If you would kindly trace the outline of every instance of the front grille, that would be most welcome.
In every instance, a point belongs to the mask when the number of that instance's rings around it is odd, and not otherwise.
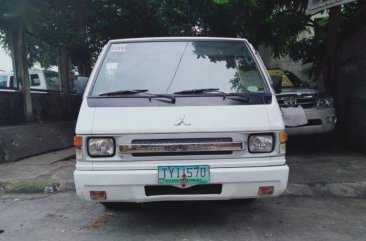
[[[305,99],[307,100],[298,100],[298,104],[302,106],[304,109],[308,108],[312,108],[314,107],[316,102],[314,98],[314,100]]]
[[[233,139],[225,137],[226,138],[188,138],[166,139],[138,139],[132,140],[131,145],[120,145],[119,149],[121,153],[129,153],[135,157],[158,156],[170,156],[193,155],[227,155],[231,154],[236,150],[241,150],[247,147],[245,145],[243,142],[233,142]]]
[[[178,138],[176,139],[142,139],[132,140],[131,144],[165,144],[184,143],[201,143],[220,142],[231,142],[233,141],[232,138]]]
[[[288,95],[284,95],[286,96],[277,97],[278,102],[281,108],[282,107],[286,107],[287,105],[285,104],[286,100],[286,99],[291,98],[296,99],[297,104],[302,106],[304,108],[314,108],[315,104],[316,106],[316,100],[319,98],[312,96],[306,96]]]
[[[196,185],[191,187],[185,188],[180,188],[173,186],[166,186],[162,185],[156,186],[145,186],[145,195],[148,196],[152,196],[173,195],[188,195],[217,194],[221,194],[222,190],[222,184],[207,184],[205,185]]]

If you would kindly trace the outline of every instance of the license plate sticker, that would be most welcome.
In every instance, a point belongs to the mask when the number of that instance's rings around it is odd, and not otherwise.
[[[187,184],[204,183],[208,183],[210,179],[209,165],[197,165],[193,166],[158,166],[158,184]]]

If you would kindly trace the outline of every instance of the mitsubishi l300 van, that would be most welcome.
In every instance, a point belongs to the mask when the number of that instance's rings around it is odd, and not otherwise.
[[[98,200],[104,203],[115,202],[138,202],[189,200],[220,200],[254,198],[278,196],[284,192],[287,185],[289,170],[285,158],[287,134],[284,130],[284,122],[271,84],[279,84],[271,80],[258,54],[247,40],[232,38],[149,38],[112,40],[104,47],[97,61],[86,87],[76,127],[75,143],[77,162],[74,174],[77,194],[85,200]]]

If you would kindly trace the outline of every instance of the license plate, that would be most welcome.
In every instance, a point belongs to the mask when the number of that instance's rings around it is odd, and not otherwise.
[[[210,178],[209,166],[205,165],[198,165],[194,166],[158,166],[158,180],[159,184],[181,184],[184,186],[185,184],[204,183],[208,183]]]

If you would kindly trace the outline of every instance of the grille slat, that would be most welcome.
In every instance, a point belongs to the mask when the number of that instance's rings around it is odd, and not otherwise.
[[[233,141],[232,138],[178,138],[176,139],[142,139],[132,140],[131,144],[166,144],[185,143],[201,143],[220,142],[231,142]]]
[[[233,151],[242,150],[246,148],[245,143],[241,142],[233,142],[233,139],[225,137],[226,138],[187,138],[165,139],[136,139],[131,141],[131,144],[122,144],[118,147],[121,153],[128,153],[135,157],[158,156],[170,156],[193,155],[225,155],[232,154]]]

